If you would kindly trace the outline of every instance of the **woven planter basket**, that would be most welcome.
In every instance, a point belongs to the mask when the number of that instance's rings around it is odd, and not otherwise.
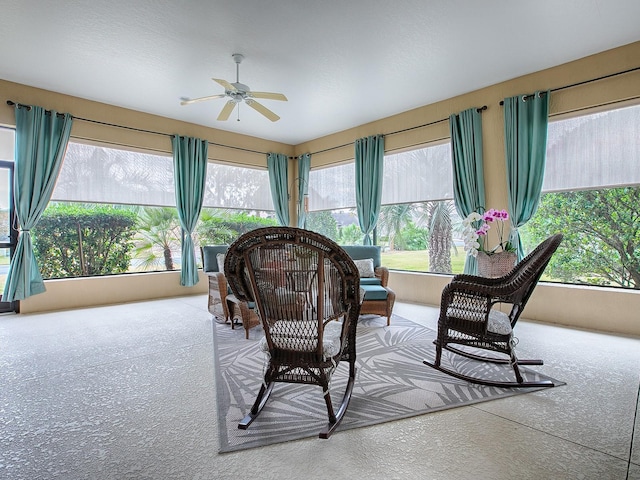
[[[494,278],[500,277],[511,271],[516,263],[516,252],[502,252],[489,255],[483,252],[478,252],[477,257],[478,271],[478,275],[483,277]]]

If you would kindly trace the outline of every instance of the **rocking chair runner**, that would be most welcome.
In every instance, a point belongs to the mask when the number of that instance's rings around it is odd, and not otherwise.
[[[255,301],[265,334],[259,345],[268,357],[263,383],[253,406],[244,419],[239,423],[238,428],[245,429],[255,420],[265,405],[276,382],[313,384],[321,386],[327,408],[329,423],[319,434],[320,438],[328,438],[338,426],[348,407],[355,378],[355,335],[360,306],[359,271],[349,255],[330,239],[310,231],[286,227],[267,227],[248,232],[240,237],[230,246],[225,259],[225,271],[232,290],[241,301]],[[331,375],[341,361],[348,362],[349,376],[340,407],[335,412],[329,392]]]
[[[463,274],[454,276],[453,280],[443,289],[438,326],[435,363],[424,361],[425,364],[458,378],[480,384],[502,387],[550,387],[555,385],[550,381],[524,381],[518,365],[543,365],[542,360],[519,360],[516,356],[513,329],[543,272],[562,240],[562,234],[557,234],[548,238],[539,245],[507,274],[499,278],[486,278]],[[495,363],[511,364],[516,378],[516,382],[504,382],[472,377],[442,366],[441,361],[443,348],[455,353],[476,360]],[[508,355],[508,358],[499,358],[476,355],[468,351],[452,346],[452,344],[482,349]],[[493,308],[501,303],[511,304],[511,309],[509,315]]]

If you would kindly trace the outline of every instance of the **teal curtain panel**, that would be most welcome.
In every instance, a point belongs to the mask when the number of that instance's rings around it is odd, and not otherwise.
[[[545,171],[548,117],[550,91],[542,92],[538,91],[531,95],[522,95],[506,98],[504,104],[505,149],[508,191],[508,204],[512,222],[511,243],[517,247],[518,262],[524,257],[524,252],[518,231],[519,227],[525,224],[534,214],[538,207]]]
[[[481,207],[485,208],[485,193],[483,165],[482,120],[482,115],[477,108],[472,108],[450,116],[449,124],[451,140],[454,203],[457,211],[461,218],[464,218]],[[477,262],[475,257],[468,254],[465,260],[464,273],[477,274]]]
[[[384,151],[384,135],[377,135],[355,140],[355,169],[356,203],[359,225],[364,235],[363,244],[368,245],[373,244],[371,235],[376,225],[380,211],[383,179]]]
[[[298,173],[299,177],[298,182],[298,219],[297,224],[298,228],[304,228],[306,221],[307,212],[305,210],[305,197],[308,193],[309,171],[310,173],[311,154],[307,153],[298,157]]]
[[[283,154],[268,153],[267,158],[267,164],[269,176],[271,192],[277,220],[281,226],[289,226],[290,221],[288,200],[288,157]]]
[[[180,285],[189,287],[196,285],[199,281],[192,233],[196,226],[202,207],[206,178],[208,147],[208,141],[190,137],[184,137],[176,135],[172,139],[176,204],[178,215],[182,229],[182,259]]]
[[[36,226],[50,199],[57,179],[67,146],[73,121],[71,115],[58,113],[54,111],[46,111],[41,107],[33,106],[15,105],[16,123],[14,200],[19,232],[17,246],[10,264],[2,300],[8,302],[25,299],[31,296],[45,291],[45,286],[33,250],[32,240],[30,231]]]

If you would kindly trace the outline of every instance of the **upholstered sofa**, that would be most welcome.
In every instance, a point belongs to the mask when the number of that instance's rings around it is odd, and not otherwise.
[[[372,245],[351,245],[343,247],[356,264],[360,273],[360,285],[365,293],[361,308],[360,315],[371,314],[387,317],[387,325],[390,325],[390,321],[396,296],[394,292],[388,286],[388,282],[389,272],[387,267],[382,266],[381,261],[381,247]]]
[[[201,256],[203,264],[203,270],[208,278],[208,310],[217,322],[222,323],[230,322],[232,328],[241,323],[245,331],[245,337],[248,338],[249,334],[249,329],[259,324],[260,321],[252,306],[238,300],[229,289],[225,275],[223,271],[223,257],[218,257],[219,254],[223,255],[227,253],[228,245],[201,246]]]
[[[229,289],[223,270],[222,257],[218,258],[219,254],[225,255],[229,245],[201,246],[203,269],[208,278],[209,287],[208,292],[208,309],[218,323],[231,323],[232,328],[241,323],[245,331],[246,338],[248,338],[250,328],[260,324],[260,320],[252,306],[238,300]],[[389,326],[396,297],[395,292],[388,287],[389,270],[381,264],[381,250],[379,246],[358,245],[342,246],[357,265],[361,275],[359,284],[364,291],[364,297],[361,307],[360,315],[371,314],[386,317]]]

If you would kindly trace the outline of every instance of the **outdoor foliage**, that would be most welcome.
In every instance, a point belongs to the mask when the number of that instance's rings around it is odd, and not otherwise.
[[[340,245],[355,245],[362,244],[363,240],[363,233],[358,224],[351,224],[339,228],[337,237],[336,242]]]
[[[427,202],[426,209],[430,234],[429,237],[429,253],[430,271],[441,273],[452,273],[451,250],[453,246],[452,229],[452,216],[454,209],[453,202],[447,201],[440,201],[438,202]]]
[[[531,245],[525,245],[529,249],[550,235],[559,232],[564,233],[564,240],[548,266],[546,274],[566,282],[602,285],[616,285],[640,290],[640,187],[624,187],[619,188],[543,194],[538,211],[525,227]]]
[[[243,211],[228,211],[213,209],[203,209],[197,229],[197,236],[200,245],[218,245],[229,244],[239,236],[249,231],[262,227],[278,225],[276,219],[272,218],[262,218],[258,216],[253,216]]]
[[[330,211],[317,211],[315,212],[309,212],[306,219],[306,227],[307,229],[323,235],[339,243],[338,236],[338,228],[337,223]],[[356,241],[355,243],[362,243],[362,235],[360,232],[360,241]],[[357,231],[360,231],[359,227]]]
[[[34,237],[34,249],[44,278],[60,278],[121,273],[128,271],[136,225],[136,214],[132,211],[105,206],[93,206],[53,204],[46,209],[33,233]]]
[[[181,241],[181,228],[176,207],[142,207],[138,213],[138,231],[136,237],[135,248],[133,253],[135,258],[141,261],[140,267],[146,270],[155,269],[162,266],[167,270],[175,270],[172,251],[180,249]]]
[[[414,211],[414,204],[391,204],[393,205],[382,205],[377,225],[378,232],[382,235],[386,235],[388,242],[389,250],[408,250],[406,242],[403,233],[407,226],[412,223],[412,215]]]

